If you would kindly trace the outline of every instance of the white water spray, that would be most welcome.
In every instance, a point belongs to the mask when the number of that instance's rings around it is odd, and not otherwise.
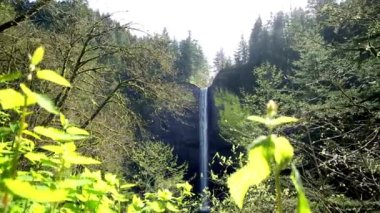
[[[208,186],[208,124],[207,101],[207,96],[208,88],[203,88],[200,90],[199,113],[199,126],[200,136],[199,140],[200,144],[200,189],[201,191],[205,190]],[[206,196],[202,204],[201,211],[204,212],[202,211],[208,212],[209,207],[208,206],[208,200]]]

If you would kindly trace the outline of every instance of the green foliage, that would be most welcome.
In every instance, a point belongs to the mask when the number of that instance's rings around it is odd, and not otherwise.
[[[228,178],[227,182],[231,196],[234,201],[240,209],[242,209],[245,196],[250,187],[258,185],[268,178],[271,172],[271,165],[273,161],[275,163],[273,169],[275,174],[276,194],[276,212],[283,212],[282,203],[282,192],[280,182],[280,173],[288,164],[292,160],[294,153],[293,148],[288,139],[271,134],[273,129],[282,124],[296,122],[298,119],[283,116],[276,118],[278,108],[277,104],[270,100],[267,105],[267,114],[263,118],[255,116],[248,117],[253,121],[261,123],[266,125],[269,130],[270,136],[261,136],[252,142],[248,148],[248,159],[246,165],[239,169]],[[298,203],[297,211],[303,213],[311,212],[301,184],[298,172],[293,165],[293,172],[292,179],[298,193],[299,202]]]
[[[133,149],[133,154],[131,162],[127,162],[127,170],[132,174],[130,175],[127,174],[128,179],[134,180],[133,182],[137,183],[141,190],[148,192],[156,191],[163,188],[172,190],[176,190],[176,184],[182,181],[184,177],[187,167],[185,164],[177,165],[177,157],[173,155],[173,150],[170,146],[158,141],[147,141],[143,142]]]
[[[377,145],[379,125],[379,60],[377,56],[379,51],[379,21],[375,18],[380,11],[379,4],[375,1],[346,0],[346,1],[322,0],[309,1],[308,10],[297,9],[288,14],[278,13],[265,25],[258,18],[253,29],[249,43],[250,50],[248,63],[234,66],[219,73],[214,83],[220,88],[227,88],[243,95],[241,101],[243,108],[252,109],[249,114],[259,114],[265,101],[272,98],[279,103],[284,114],[292,115],[303,118],[304,122],[292,127],[277,128],[275,133],[288,135],[291,133],[292,141],[298,144],[294,148],[297,153],[294,160],[297,164],[301,162],[300,173],[305,180],[304,186],[314,210],[318,212],[341,212],[358,211],[369,212],[378,210],[380,197],[379,182],[380,173],[376,166],[379,161],[379,150]],[[241,141],[247,141],[245,135],[253,136],[252,132],[257,132],[261,130],[245,129],[239,136]],[[247,198],[243,211],[248,211],[247,207],[255,203]],[[267,120],[256,117],[250,117],[250,119],[263,123]],[[248,79],[248,73],[252,74],[246,82],[241,79]],[[288,168],[284,172],[289,173]],[[268,205],[262,205],[266,209]],[[270,178],[267,182],[272,183]]]
[[[266,104],[266,101],[272,98],[278,101],[281,105],[284,112],[289,113],[293,113],[298,106],[294,102],[294,93],[291,93],[290,86],[284,83],[286,78],[283,72],[275,66],[268,63],[264,63],[264,64],[258,67],[253,70],[253,79],[255,82],[255,86],[252,92],[243,92],[243,105],[252,110],[250,111],[256,113],[256,112],[265,113],[261,106]]]
[[[230,92],[222,90],[217,90],[214,96],[215,105],[218,109],[219,114],[218,115],[218,125],[220,129],[221,136],[229,140],[235,144],[245,144],[241,139],[242,137],[242,133],[248,128],[245,119],[248,114],[247,109],[241,106],[239,97]]]
[[[93,136],[78,144],[78,149],[87,155],[97,156],[103,163],[96,168],[126,176],[125,164],[132,161],[131,152],[142,138],[151,138],[147,127],[150,121],[147,117],[159,116],[165,110],[179,118],[183,112],[194,108],[195,102],[192,94],[183,95],[187,88],[176,78],[179,74],[176,62],[179,56],[175,43],[168,35],[147,35],[143,37],[137,37],[131,34],[132,29],[129,24],[121,24],[112,19],[110,14],[103,15],[90,9],[87,1],[52,1],[48,4],[31,15],[27,15],[26,19],[0,33],[0,77],[15,78],[16,81],[6,82],[3,87],[15,88],[28,77],[17,72],[28,69],[30,63],[25,63],[25,49],[32,53],[34,47],[44,43],[47,54],[39,66],[48,68],[66,79],[72,87],[64,87],[45,81],[34,81],[26,86],[32,90],[49,95],[50,99],[59,111],[70,117],[72,122],[89,130]],[[1,1],[0,25],[25,13],[40,3],[48,2],[44,1]],[[51,107],[51,111],[40,110],[27,117],[30,125],[55,126],[59,125],[55,119],[60,114],[50,114],[57,111]],[[39,72],[40,77],[54,72]],[[37,96],[43,101],[45,96]],[[65,86],[68,82],[62,82]],[[148,110],[141,106],[147,106]]]
[[[43,101],[38,101],[38,94],[25,86],[33,83],[35,77],[64,86],[70,86],[63,77],[50,71],[42,75],[37,74],[40,70],[39,65],[44,56],[44,47],[39,47],[31,57],[27,81],[20,84],[21,92],[11,89],[4,89],[0,90],[1,97],[0,102],[2,109],[18,115],[19,119],[16,123],[9,122],[7,113],[2,112],[1,116],[3,121],[0,131],[2,139],[0,147],[0,195],[2,202],[0,208],[5,212],[121,212],[126,210],[130,212],[150,212],[179,211],[186,204],[185,197],[192,195],[191,186],[186,183],[176,185],[179,191],[178,196],[165,189],[160,190],[156,193],[145,193],[143,201],[129,189],[135,185],[125,184],[115,175],[111,173],[102,174],[100,170],[92,171],[84,166],[100,164],[98,160],[83,155],[77,151],[76,141],[88,138],[90,134],[85,130],[71,124],[62,113],[56,112],[60,117],[60,128],[43,126],[32,127],[27,122],[27,118],[34,113],[31,107],[36,104],[54,113],[57,109],[50,100],[45,97]],[[80,168],[75,168],[75,165],[80,165]],[[8,77],[6,80],[15,80]]]
[[[177,78],[181,81],[186,81],[196,85],[200,87],[204,87],[208,85],[209,77],[209,68],[201,47],[199,46],[198,42],[191,37],[191,33],[190,31],[187,38],[179,43],[177,60],[176,61],[176,69],[178,69],[178,74]]]
[[[307,199],[302,185],[301,178],[298,171],[295,167],[296,166],[292,165],[292,171],[291,178],[296,190],[298,194],[298,201],[297,208],[297,212],[311,212],[308,201]]]

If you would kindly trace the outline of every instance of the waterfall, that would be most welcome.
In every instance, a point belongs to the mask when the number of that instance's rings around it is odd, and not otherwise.
[[[200,149],[200,191],[202,191],[208,187],[208,127],[207,98],[207,94],[208,88],[203,88],[200,90],[199,111],[199,127],[200,135],[199,133],[200,139],[199,137]],[[204,212],[208,212],[209,207],[208,206],[208,200],[206,196],[202,204],[201,211]]]

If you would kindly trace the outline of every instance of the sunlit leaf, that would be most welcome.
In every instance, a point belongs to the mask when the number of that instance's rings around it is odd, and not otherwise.
[[[136,186],[136,184],[124,184],[119,187],[122,189],[127,189],[132,188]]]
[[[30,208],[30,212],[37,213],[45,213],[46,211],[45,206],[38,203],[33,203],[33,204]]]
[[[26,101],[31,103],[35,103],[37,102],[37,98],[36,94],[29,89],[25,84],[21,83],[20,86],[21,89],[26,96],[28,100]]]
[[[303,188],[301,179],[300,175],[298,171],[294,165],[292,165],[292,170],[291,179],[296,189],[297,193],[298,200],[297,209],[297,213],[311,213],[311,209],[310,208],[309,203],[305,195],[304,189]]]
[[[85,178],[96,179],[94,180],[99,180],[103,179],[101,177],[101,171],[99,170],[93,172],[86,168],[85,167],[83,174],[82,172],[81,177]]]
[[[248,154],[248,162],[245,166],[238,170],[229,177],[228,178],[227,183],[232,198],[237,205],[241,209],[243,205],[244,198],[250,186],[261,184],[260,183],[264,180],[269,177],[270,173],[270,166],[268,160],[268,155],[270,147],[267,147],[263,145],[259,145],[251,149]]]
[[[19,123],[10,123],[9,126],[12,132],[15,133],[17,132],[20,127]]]
[[[13,132],[11,128],[7,127],[0,127],[0,138],[2,138],[6,136],[11,134]]]
[[[166,208],[170,211],[174,212],[178,212],[179,210],[175,205],[169,202],[166,203]]]
[[[81,135],[72,135],[67,133],[62,130],[57,129],[52,127],[46,127],[38,126],[34,128],[34,132],[36,132],[36,133],[52,139],[58,141],[66,141],[79,140],[87,138],[87,136]]]
[[[25,152],[30,152],[34,150],[35,145],[34,141],[30,140],[26,138],[21,138],[20,141],[21,142],[20,145],[20,151]]]
[[[297,122],[298,120],[297,118],[284,116],[281,116],[275,119],[271,120],[270,125],[273,127],[275,127],[283,124]]]
[[[75,144],[73,142],[69,142],[61,145],[45,145],[40,147],[43,149],[52,152],[56,153],[54,154],[71,153],[76,154],[75,152],[76,148]]]
[[[258,116],[256,116],[252,115],[252,116],[247,117],[248,120],[264,124],[266,123],[266,119],[262,117]]]
[[[164,206],[161,202],[155,201],[151,202],[147,202],[148,207],[152,210],[154,211],[152,212],[163,212],[165,211],[165,207]]]
[[[43,60],[44,54],[44,47],[40,46],[42,47],[38,47],[34,52],[31,59],[31,64],[36,66],[37,65]]]
[[[62,145],[61,145],[65,152],[70,152],[74,153],[76,150],[76,146],[74,142],[70,142],[66,143]]]
[[[47,159],[47,157],[45,153],[40,153],[30,152],[24,155],[27,159],[28,159],[33,162],[39,162],[44,159]]]
[[[119,181],[116,175],[111,173],[106,173],[104,177],[107,182],[111,185],[119,185]]]
[[[245,195],[251,185],[247,182],[250,181],[250,175],[251,171],[249,167],[245,166],[244,166],[231,175],[227,180],[227,185],[229,189],[230,194],[233,200],[237,205],[240,209],[242,208],[245,196]]]
[[[63,128],[66,128],[67,127],[69,123],[68,119],[66,119],[65,115],[62,113],[60,113],[60,121]]]
[[[88,179],[67,179],[67,178],[63,180],[58,182],[57,185],[58,188],[67,189],[74,189],[81,186],[87,185],[93,183],[93,181]]]
[[[90,134],[85,130],[77,127],[71,126],[67,128],[66,131],[68,133],[72,135],[84,135],[89,136]]]
[[[3,109],[14,109],[25,105],[25,96],[18,92],[13,89],[2,89],[4,90],[0,90],[0,102]],[[28,99],[26,103],[28,105],[34,104],[33,100],[32,99]]]
[[[9,179],[5,179],[4,182],[5,186],[13,193],[19,196],[33,201],[40,202],[62,202],[66,200],[68,193],[66,190],[62,190],[60,189],[56,190],[52,190],[47,188],[42,188],[40,189],[36,187],[31,185],[30,183],[19,180]]]
[[[54,153],[56,154],[60,154],[64,152],[64,150],[62,146],[54,145],[44,145],[46,146],[41,146],[40,148]]]
[[[19,79],[22,75],[23,74],[19,71],[15,71],[17,72],[14,72],[7,74],[0,75],[0,83],[2,83],[12,81]]]
[[[187,182],[183,183],[176,184],[176,187],[180,189],[183,189],[184,194],[187,195],[191,195],[192,185],[191,185]]]
[[[138,210],[144,207],[144,203],[138,196],[134,195],[133,194],[132,203],[131,205],[134,207],[130,209],[134,210]]]
[[[91,190],[94,190],[92,191],[102,193],[109,192],[111,188],[105,181],[101,180],[98,180],[92,185]]]
[[[258,137],[249,144],[247,148],[249,151],[251,148],[255,148],[254,147],[266,142],[267,142],[268,137],[266,136],[261,135],[261,136]]]
[[[253,174],[250,175],[250,181],[251,185],[256,185],[260,183],[267,178],[270,174],[269,156],[268,156],[271,152],[270,147],[267,147],[263,145],[261,145],[256,147],[249,150],[248,155],[248,161],[247,165]]]
[[[70,82],[56,72],[52,70],[41,70],[37,71],[37,78],[45,80],[50,81],[59,85],[67,87],[71,87],[71,86]]]
[[[72,164],[85,165],[98,164],[102,163],[101,162],[92,158],[78,155],[68,155],[64,157],[66,161]]]
[[[115,212],[113,211],[112,211],[111,206],[112,205],[108,203],[104,203],[104,199],[106,198],[103,198],[103,200],[97,208],[97,212],[101,213],[106,212]]]
[[[278,137],[274,135],[273,135],[270,137],[273,142],[275,146],[274,153],[274,157],[276,164],[280,166],[281,168],[285,166],[293,157],[294,153],[294,150],[288,139],[287,139],[284,137]]]
[[[158,190],[157,195],[160,200],[167,201],[172,199],[172,194],[169,190],[165,189],[163,190]]]
[[[36,139],[40,139],[39,140],[41,139],[40,136],[28,130],[24,129],[22,132],[22,133],[30,136]]]
[[[43,108],[49,112],[53,114],[59,114],[58,108],[55,105],[53,101],[48,96],[41,94],[36,94],[37,98],[37,102],[39,106]]]
[[[11,143],[7,142],[9,143],[5,143],[4,142],[0,143],[0,153],[3,153],[3,149],[4,150],[10,149],[11,145]]]
[[[141,211],[137,208],[136,210],[136,208],[133,204],[129,204],[131,205],[128,205],[127,210],[128,213],[140,213]]]

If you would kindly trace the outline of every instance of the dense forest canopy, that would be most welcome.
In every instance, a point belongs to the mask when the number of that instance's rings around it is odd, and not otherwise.
[[[107,200],[109,209],[114,211],[159,212],[167,211],[196,212],[202,204],[200,197],[188,198],[191,186],[182,183],[186,179],[195,183],[186,163],[179,161],[171,145],[160,140],[156,130],[152,132],[152,126],[159,126],[160,135],[166,135],[173,121],[196,128],[194,123],[187,123],[198,109],[197,87],[210,86],[210,107],[217,109],[217,127],[220,139],[234,146],[229,156],[213,155],[210,168],[218,164],[218,171],[210,171],[210,179],[214,183],[207,194],[212,212],[270,212],[275,209],[274,180],[269,177],[263,184],[249,189],[240,211],[234,203],[227,191],[227,178],[247,161],[246,149],[257,136],[268,134],[265,129],[246,120],[249,115],[265,114],[264,105],[272,99],[278,103],[282,114],[301,119],[297,124],[276,129],[274,133],[287,136],[295,149],[294,163],[301,174],[306,195],[314,212],[373,212],[380,209],[380,135],[380,3],[376,0],[309,0],[307,8],[294,9],[288,13],[278,11],[268,20],[252,20],[252,30],[249,37],[242,36],[232,58],[220,48],[213,62],[218,75],[210,83],[210,68],[201,47],[190,31],[186,39],[178,41],[172,38],[167,30],[151,35],[135,36],[131,24],[120,24],[108,15],[91,10],[86,0],[16,0],[1,0],[0,5],[0,86],[1,92],[0,131],[1,146],[0,161],[0,196],[4,202],[0,206],[5,211],[19,211],[24,208],[43,208],[51,213],[60,209],[79,211],[100,211],[106,199],[118,199],[119,205],[113,205]],[[109,192],[99,195],[99,202],[87,201],[82,205],[69,199],[47,202],[24,196],[10,187],[22,175],[16,175],[15,171],[31,172],[33,178],[39,177],[39,184],[52,190],[61,187],[56,184],[59,178],[47,176],[49,169],[40,173],[46,162],[36,163],[28,157],[19,157],[15,144],[24,133],[21,123],[27,123],[26,130],[41,126],[57,127],[68,123],[59,114],[44,110],[47,106],[42,104],[28,106],[31,113],[21,113],[23,108],[7,109],[4,104],[11,99],[1,95],[11,87],[27,95],[23,82],[32,90],[47,95],[47,101],[79,128],[85,129],[92,135],[76,143],[77,151],[102,162],[88,167],[115,174],[127,183],[135,183],[137,186],[125,186],[129,190],[124,200]],[[296,204],[296,194],[286,176],[291,172],[289,165],[280,174],[283,187],[283,211],[294,211]],[[63,87],[44,81],[31,80],[33,72],[50,69],[67,80],[70,87]],[[70,168],[65,175],[71,178],[90,173],[82,164]],[[38,53],[28,60],[28,55],[42,45],[45,53],[37,63],[33,62]],[[38,141],[34,151],[49,153]],[[115,184],[110,175],[98,175]],[[14,197],[14,206],[10,205],[9,195]],[[29,132],[24,141],[36,136]],[[80,183],[76,193],[86,187]],[[44,138],[43,143],[57,141]],[[23,177],[30,184],[33,180]]]
[[[283,128],[280,132],[290,135],[299,155],[299,167],[304,177],[307,194],[314,204],[314,211],[319,212],[369,212],[378,209],[379,193],[379,106],[380,53],[379,18],[380,4],[376,1],[349,0],[340,2],[316,0],[310,1],[306,9],[296,9],[287,14],[280,12],[274,15],[272,19],[266,23],[259,17],[254,24],[248,41],[242,40],[236,50],[234,63],[222,68],[214,81],[215,101],[220,113],[219,123],[222,135],[233,143],[242,146],[250,144],[253,139],[264,131],[243,119],[251,114],[263,114],[264,104],[271,99],[278,101],[282,112],[295,117],[302,118],[302,122],[294,127]],[[266,206],[263,197],[253,191],[247,201],[247,212],[253,209],[259,210]]]

